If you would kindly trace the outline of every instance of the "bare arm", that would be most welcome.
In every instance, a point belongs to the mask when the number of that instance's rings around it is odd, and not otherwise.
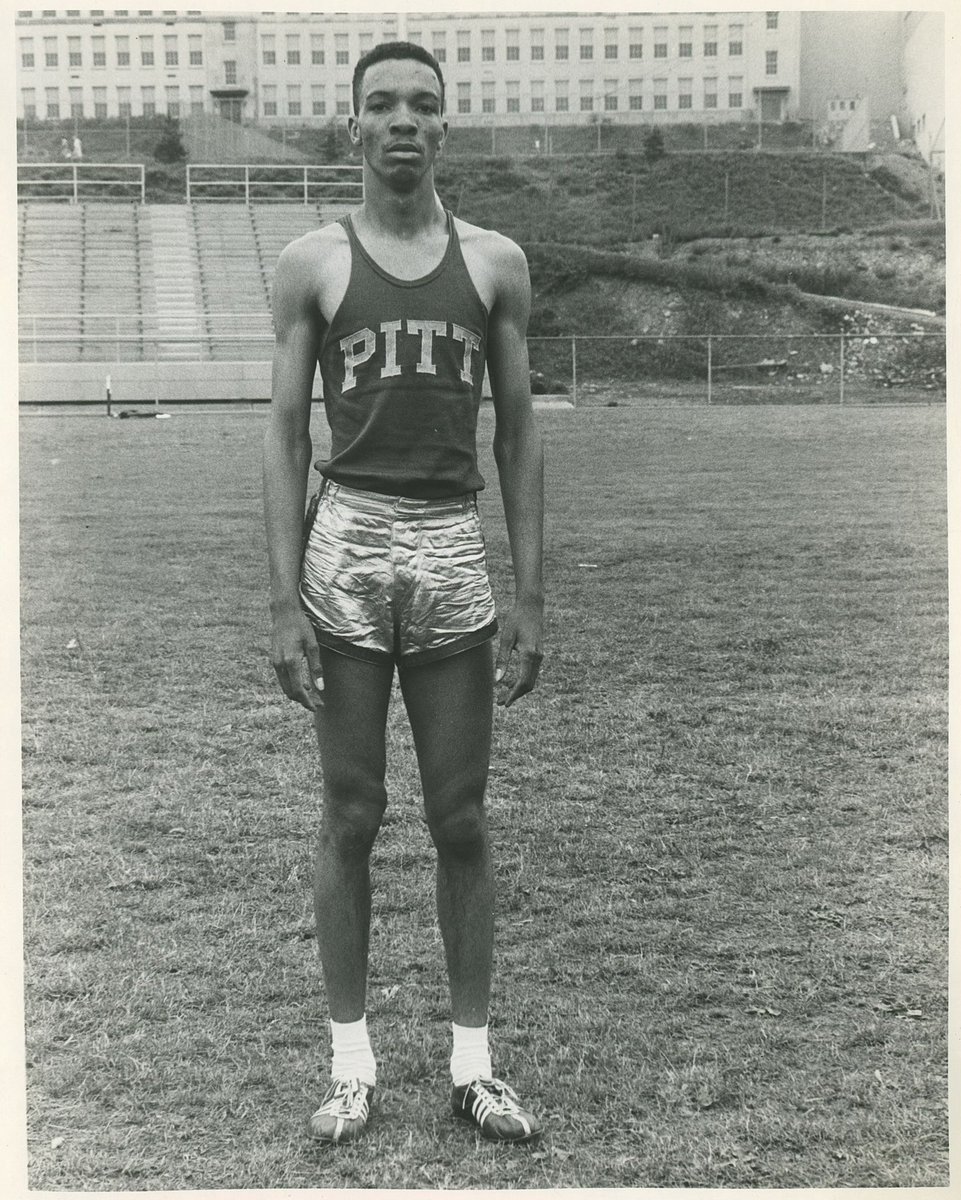
[[[300,604],[299,583],[305,502],[312,447],[309,430],[312,385],[317,359],[320,320],[313,297],[305,254],[291,246],[280,257],[275,276],[273,299],[275,338],[272,375],[272,400],[263,456],[265,517],[270,578],[270,608],[272,620],[271,660],[285,694],[312,711],[320,701],[322,682],[319,654],[313,632]],[[305,659],[311,683],[304,680]]]
[[[530,309],[531,290],[526,258],[517,246],[504,240],[498,248],[499,265],[496,295],[488,326],[488,364],[496,416],[494,451],[502,493],[515,579],[515,604],[503,625],[495,677],[499,681],[506,676],[511,653],[517,652],[516,679],[507,681],[498,702],[507,706],[534,688],[542,659],[543,597],[542,563],[543,551],[543,450],[532,407],[526,333]]]

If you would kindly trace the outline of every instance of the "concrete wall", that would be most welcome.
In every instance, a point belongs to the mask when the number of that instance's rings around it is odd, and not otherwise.
[[[807,11],[801,13],[800,52],[800,117],[822,123],[826,119],[830,100],[836,96],[867,98],[872,118],[886,120],[892,113],[900,116],[903,110],[901,83],[900,45],[903,14],[895,11]]]
[[[907,127],[903,133],[912,137],[921,155],[936,168],[943,170],[945,161],[945,31],[944,14],[936,12],[913,12],[904,15],[904,105]]]
[[[105,400],[105,379],[110,374],[112,401],[119,407],[134,403],[172,402],[198,400],[262,400],[270,397],[270,362],[228,362],[183,363],[161,361],[157,366],[153,363],[22,363],[19,368],[21,404],[32,404]],[[319,373],[315,381],[314,397],[320,398]]]

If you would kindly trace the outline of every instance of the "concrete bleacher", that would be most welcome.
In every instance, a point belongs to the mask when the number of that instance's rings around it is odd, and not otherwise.
[[[284,245],[345,212],[350,206],[282,204],[214,204],[140,205],[129,202],[90,201],[74,204],[28,201],[18,206],[18,262],[21,362],[90,364],[95,376],[100,364],[209,363],[266,363],[271,355],[272,326],[269,296],[277,261]]]

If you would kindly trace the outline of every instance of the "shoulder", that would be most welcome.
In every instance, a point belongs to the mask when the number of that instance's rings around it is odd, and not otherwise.
[[[329,224],[317,230],[313,230],[289,243],[281,252],[277,262],[277,272],[293,278],[305,272],[313,274],[326,268],[342,254],[349,251],[349,242],[345,228],[339,222]]]
[[[340,223],[333,223],[316,230],[311,231],[288,244],[278,257],[273,284],[274,302],[292,305],[295,310],[304,305],[318,308],[323,315],[331,308],[331,297],[341,293],[350,272],[350,245],[346,230]]]
[[[463,251],[474,256],[484,257],[497,271],[515,272],[527,270],[527,261],[523,250],[511,239],[496,231],[482,228],[455,217],[455,225]]]
[[[455,225],[465,262],[489,308],[495,303],[517,299],[523,301],[525,296],[529,295],[530,281],[527,259],[521,247],[505,235],[474,225],[455,217]]]

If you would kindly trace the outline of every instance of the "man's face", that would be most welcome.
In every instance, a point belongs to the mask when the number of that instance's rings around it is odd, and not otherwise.
[[[430,169],[446,137],[448,125],[441,112],[441,88],[437,75],[428,65],[412,59],[389,59],[374,64],[366,70],[362,79],[359,115],[349,119],[349,133],[354,144],[362,146],[365,160],[377,174],[406,190],[413,187]]]

